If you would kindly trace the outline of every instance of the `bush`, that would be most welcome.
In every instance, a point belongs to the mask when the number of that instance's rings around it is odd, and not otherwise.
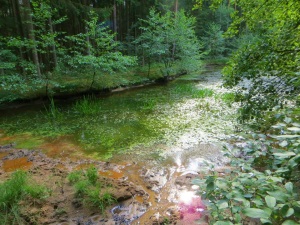
[[[234,169],[228,171],[227,175],[223,177],[219,177],[217,173],[212,170],[204,180],[196,180],[193,182],[201,187],[203,197],[208,200],[207,206],[211,213],[210,218],[210,224],[246,224],[247,217],[260,219],[262,224],[282,224],[286,225],[291,224],[299,224],[300,220],[300,199],[299,195],[300,155],[300,142],[299,144],[300,131],[299,114],[294,113],[295,110],[286,110],[277,114],[277,119],[278,123],[274,125],[267,135],[263,134],[253,134],[245,147],[239,148],[231,151],[227,150],[227,155],[232,159],[231,163]]]

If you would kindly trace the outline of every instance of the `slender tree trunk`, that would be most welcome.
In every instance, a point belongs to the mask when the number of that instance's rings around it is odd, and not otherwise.
[[[113,13],[113,22],[114,24],[113,23],[114,30],[115,35],[116,33],[117,33],[117,9],[116,0],[114,0]],[[117,41],[117,36],[116,34],[115,36],[115,40]]]
[[[85,27],[84,27],[86,35],[86,48],[87,46],[86,50],[86,54],[89,55],[91,55],[91,52],[90,45],[91,47],[90,42],[90,36],[88,34],[89,30],[88,32],[88,28],[86,24],[85,23]],[[88,6],[89,4],[88,0],[85,0],[84,3],[85,6]]]
[[[175,15],[176,15],[178,11],[178,0],[175,0],[175,11],[174,9]]]
[[[85,27],[86,37],[86,44],[87,48],[86,50],[87,52],[86,51],[87,55],[91,55],[90,46],[90,38],[88,34],[88,29],[89,28]]]
[[[175,0],[175,7],[174,11],[175,17],[175,27],[177,22],[178,5],[178,0]],[[175,56],[176,47],[176,43],[174,40],[173,44],[172,53],[172,59],[174,62]]]
[[[33,61],[36,67],[36,71],[38,76],[41,77],[41,73],[39,61],[38,52],[37,52],[35,36],[34,31],[33,22],[31,13],[32,13],[30,4],[30,0],[23,0],[23,1],[25,8],[25,12],[27,23],[28,35],[29,39],[33,42],[32,53]]]
[[[20,11],[19,2],[18,0],[11,0],[13,11],[13,16],[15,21],[15,25],[17,33],[18,36],[22,38],[24,37],[23,27],[22,26],[21,19],[21,15]],[[22,47],[19,47],[18,49],[20,57],[23,60],[25,60],[25,56],[24,56]],[[24,69],[23,68],[23,67],[20,67],[21,72],[25,77],[26,73]]]
[[[58,67],[57,66],[57,55],[55,43],[53,43],[52,47],[51,45],[53,60],[54,68]],[[51,16],[48,20],[49,24],[50,32],[53,37],[54,32],[53,30],[53,26]],[[55,41],[54,39],[53,41]]]

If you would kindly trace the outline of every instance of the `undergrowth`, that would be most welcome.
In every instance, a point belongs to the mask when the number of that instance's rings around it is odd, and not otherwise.
[[[5,225],[20,224],[24,224],[24,220],[20,214],[20,210],[22,206],[19,204],[21,200],[26,200],[26,203],[29,204],[37,199],[43,199],[48,197],[50,193],[48,189],[44,186],[38,185],[30,179],[30,176],[26,172],[22,171],[15,171],[8,180],[0,184],[0,224]]]
[[[227,170],[225,176],[221,176],[212,168],[208,173],[205,179],[194,180],[194,183],[200,186],[201,194],[207,205],[207,208],[210,213],[210,224],[219,225],[248,224],[250,220],[258,219],[262,224],[283,225],[293,225],[300,224],[300,159],[300,115],[294,112],[300,109],[287,109],[273,114],[276,118],[276,123],[265,133],[254,133],[247,137],[245,144],[234,149],[226,149],[226,154],[231,160],[231,168]]]
[[[69,183],[73,185],[75,192],[75,197],[81,201],[81,202],[90,207],[95,207],[101,210],[101,214],[105,212],[106,208],[116,202],[116,199],[112,195],[109,190],[109,184],[103,184],[99,179],[98,171],[93,165],[86,170],[80,170],[71,172],[68,176]]]

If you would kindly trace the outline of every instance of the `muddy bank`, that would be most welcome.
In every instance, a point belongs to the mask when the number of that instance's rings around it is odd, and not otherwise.
[[[29,224],[33,223],[40,224],[104,224],[128,224],[135,219],[139,218],[147,210],[147,200],[149,197],[146,191],[139,186],[127,180],[122,171],[123,166],[109,163],[90,160],[71,161],[67,159],[62,160],[50,158],[41,152],[21,149],[15,149],[11,146],[2,146],[0,149],[0,180],[4,181],[9,178],[12,172],[20,169],[28,171],[31,177],[39,184],[44,185],[49,189],[51,194],[47,199],[35,201],[34,206],[25,202],[20,202],[22,217]],[[111,187],[111,192],[117,202],[113,209],[108,209],[102,214],[99,209],[90,207],[83,204],[74,196],[74,189],[67,180],[67,176],[71,171],[88,168],[90,165],[94,165],[99,172],[100,177],[100,181]],[[119,211],[123,211],[127,208],[127,216],[122,215]]]
[[[189,154],[182,155],[182,160],[183,164],[179,165],[173,164],[168,167],[141,165],[137,163],[123,163],[120,165],[113,163],[84,159],[75,161],[67,158],[61,159],[54,159],[49,157],[40,151],[27,150],[23,149],[16,149],[11,145],[0,147],[0,177],[1,181],[8,179],[13,171],[20,169],[28,171],[32,178],[39,184],[46,185],[51,191],[51,195],[46,199],[36,201],[34,205],[26,202],[20,202],[22,216],[28,223],[72,225],[75,224],[115,225],[140,224],[150,225],[159,224],[173,224],[184,225],[188,223],[193,225],[197,219],[206,217],[205,207],[197,193],[198,187],[190,183],[193,179],[202,177],[198,167],[192,167],[191,164],[196,164],[201,167],[203,164],[199,163],[199,158],[194,161],[188,160]],[[71,171],[88,168],[91,164],[97,168],[101,182],[108,184],[111,188],[110,190],[117,202],[102,213],[99,209],[88,206],[79,201],[76,197],[74,188],[68,181],[67,176]]]

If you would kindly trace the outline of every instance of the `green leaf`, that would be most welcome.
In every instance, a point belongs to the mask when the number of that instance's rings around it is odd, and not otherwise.
[[[223,200],[217,202],[217,206],[219,209],[223,209],[228,208],[228,202]]]
[[[300,128],[298,127],[291,127],[287,128],[287,129],[293,132],[300,132]]]
[[[287,116],[284,120],[284,122],[289,123],[293,122],[292,121],[292,119],[288,117]]]
[[[286,190],[290,193],[293,193],[293,183],[291,182],[289,182],[285,184],[285,186]]]
[[[289,160],[288,163],[289,168],[293,168],[297,166],[298,166],[298,164],[300,161],[300,154],[297,154],[297,155]]]
[[[247,208],[242,211],[243,213],[244,214],[249,217],[254,218],[262,218],[267,219],[269,218],[271,214],[267,211],[261,210],[262,209],[252,208]]]
[[[293,156],[297,155],[293,152],[286,152],[282,153],[273,153],[274,156],[277,156],[281,158],[286,158],[292,156]]]
[[[257,199],[252,199],[254,200],[250,200],[257,206],[262,206],[263,204],[263,202],[261,200]]]
[[[253,195],[249,193],[247,194],[245,194],[244,197],[247,198],[251,198]]]
[[[217,221],[217,222],[212,225],[232,225],[234,224],[228,221]]]
[[[300,137],[300,135],[276,135],[278,136],[274,136],[274,138],[279,139],[291,139]]]
[[[289,220],[287,220],[283,222],[282,225],[299,225],[299,223],[294,222],[296,221]]]
[[[285,217],[289,217],[293,215],[294,213],[294,209],[293,208],[289,208],[285,216]]]
[[[270,208],[274,208],[276,204],[276,199],[273,197],[268,195],[265,197],[265,201],[266,201],[268,207]]]
[[[280,210],[281,215],[285,217],[289,209],[289,206],[285,204],[285,206],[284,204]]]
[[[289,196],[285,193],[280,191],[276,191],[270,192],[272,191],[267,191],[267,193],[271,196],[275,197],[277,201],[284,202],[286,202],[287,201]]]
[[[289,143],[285,140],[283,141],[279,144],[281,147],[286,147],[288,144]]]
[[[268,219],[261,218],[260,220],[262,224],[272,224],[272,221]]]
[[[215,187],[214,182],[209,182],[206,187],[207,190],[211,191],[215,189]]]

